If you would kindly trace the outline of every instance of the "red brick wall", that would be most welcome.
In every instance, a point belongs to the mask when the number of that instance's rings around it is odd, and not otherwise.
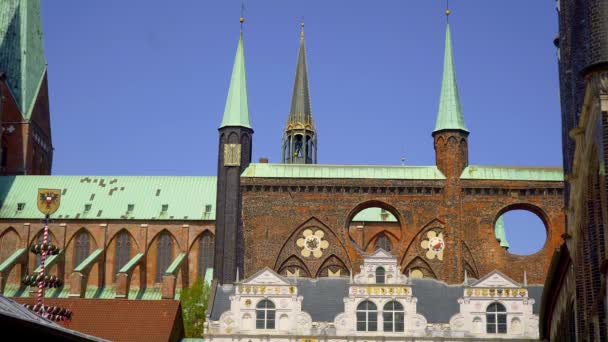
[[[84,228],[90,235],[91,252],[98,248],[104,248],[104,253],[96,266],[92,268],[87,282],[88,286],[110,286],[114,284],[115,260],[115,236],[124,229],[129,232],[132,238],[131,256],[140,253],[145,253],[141,270],[136,269],[131,280],[131,287],[161,287],[153,281],[156,270],[156,238],[161,231],[166,230],[174,237],[174,257],[181,253],[187,253],[187,260],[184,269],[188,272],[181,272],[178,278],[177,287],[186,286],[198,276],[198,247],[197,240],[202,233],[208,229],[214,235],[215,227],[212,221],[203,222],[189,221],[146,222],[140,221],[95,221],[73,220],[54,220],[49,226],[53,244],[66,249],[64,257],[58,264],[50,269],[50,273],[61,276],[67,284],[74,267],[74,236]],[[14,250],[28,246],[35,242],[43,227],[43,223],[20,220],[11,221],[3,220],[0,223],[0,249],[3,257],[5,249],[9,256]],[[35,255],[28,252],[26,264],[29,273],[33,272],[35,263]],[[18,234],[17,238],[4,241],[1,237],[14,230]],[[9,284],[20,283],[20,275],[10,277]]]
[[[301,263],[313,277],[327,260],[335,257],[348,268],[354,268],[357,273],[364,252],[349,237],[350,220],[360,210],[370,207],[381,207],[392,213],[399,220],[399,241],[392,247],[405,273],[408,266],[424,267],[437,278],[452,283],[459,283],[463,281],[465,267],[470,267],[475,276],[482,276],[496,268],[516,280],[523,281],[523,272],[527,271],[529,283],[543,284],[554,248],[560,244],[560,236],[564,231],[563,182],[494,181],[414,181],[325,179],[321,180],[244,178],[242,183],[243,199],[243,219],[246,271],[247,276],[266,266],[279,270],[285,262]],[[547,226],[547,241],[542,251],[528,256],[513,255],[501,248],[494,234],[494,225],[497,218],[509,209],[526,209],[537,213]],[[311,227],[323,229],[330,245],[320,258],[302,256],[296,242],[304,230]],[[430,228],[443,232],[446,244],[443,261],[427,259],[420,244]]]

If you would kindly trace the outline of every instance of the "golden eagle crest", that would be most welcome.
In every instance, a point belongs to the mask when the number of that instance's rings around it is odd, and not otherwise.
[[[50,215],[56,212],[60,204],[61,190],[57,189],[38,189],[38,195],[37,204],[39,211],[46,215]]]

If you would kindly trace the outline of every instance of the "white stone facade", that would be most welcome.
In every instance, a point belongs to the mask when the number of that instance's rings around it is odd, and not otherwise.
[[[320,339],[333,342],[351,341],[351,338],[362,338],[366,341],[479,341],[495,339],[538,340],[538,316],[533,313],[534,299],[528,297],[528,290],[499,272],[493,272],[473,284],[462,286],[462,297],[457,299],[460,311],[455,313],[448,322],[428,322],[426,317],[417,312],[418,301],[415,288],[401,272],[394,256],[380,250],[365,259],[360,273],[348,281],[348,292],[344,299],[344,311],[336,315],[333,321],[314,321],[310,314],[302,310],[303,297],[298,292],[298,284],[310,280],[299,278],[284,278],[268,268],[260,271],[248,279],[236,284],[231,288],[224,287],[221,291],[231,291],[229,296],[230,308],[219,316],[218,320],[209,319],[205,326],[205,339],[211,342],[242,342],[281,341],[316,342]],[[438,294],[436,301],[443,300]],[[324,298],[315,298],[317,303]],[[424,305],[433,305],[431,300]],[[496,333],[489,333],[493,328]]]

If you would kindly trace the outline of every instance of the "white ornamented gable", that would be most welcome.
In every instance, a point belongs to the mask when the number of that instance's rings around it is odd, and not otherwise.
[[[521,285],[517,283],[505,275],[498,271],[494,271],[484,277],[470,286],[482,288],[485,287],[491,288],[494,287],[517,288],[519,288]]]

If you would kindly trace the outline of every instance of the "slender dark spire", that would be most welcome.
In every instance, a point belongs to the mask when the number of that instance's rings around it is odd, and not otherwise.
[[[293,92],[290,111],[286,125],[283,143],[283,161],[286,163],[296,163],[313,164],[317,162],[317,147],[316,130],[312,114],[310,99],[308,75],[306,59],[306,54],[304,28],[304,23],[301,24],[300,43]]]
[[[304,25],[302,22],[301,27],[300,42],[298,58],[295,78],[290,112],[288,122],[288,124],[296,125],[300,124],[307,125],[314,125],[313,122],[310,100],[308,74],[306,59],[305,37],[304,30]]]

